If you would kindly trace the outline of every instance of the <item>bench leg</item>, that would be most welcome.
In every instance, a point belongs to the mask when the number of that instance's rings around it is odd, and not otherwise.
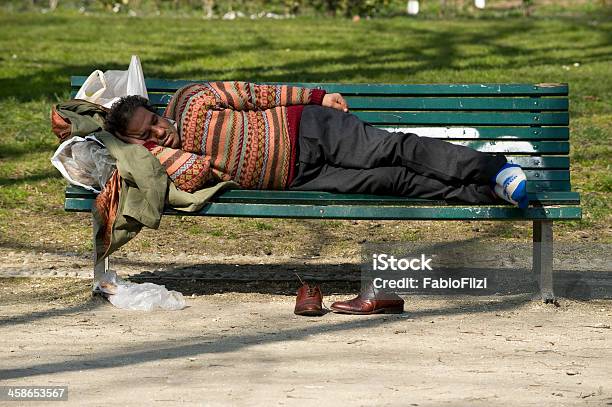
[[[96,232],[96,226],[94,223],[93,232],[93,251],[94,271],[93,286],[97,283],[105,273],[109,271],[110,265],[109,260],[109,256],[106,257],[103,262],[98,264],[97,260],[96,241],[95,230]],[[95,219],[94,222],[95,224]]]
[[[102,263],[95,265],[94,270],[94,283],[100,280],[100,279],[109,269],[109,257],[106,257]]]
[[[550,220],[533,221],[533,272],[539,275],[539,285],[542,298],[545,303],[555,303],[555,297],[553,291],[553,222]]]

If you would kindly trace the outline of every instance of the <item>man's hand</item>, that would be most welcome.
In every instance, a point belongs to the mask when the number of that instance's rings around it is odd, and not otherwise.
[[[322,106],[329,107],[347,112],[348,112],[348,106],[341,94],[337,93],[332,93],[330,94],[325,94],[325,95],[322,101]]]

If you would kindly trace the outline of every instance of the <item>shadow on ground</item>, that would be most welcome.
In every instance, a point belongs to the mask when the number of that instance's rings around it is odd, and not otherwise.
[[[344,322],[299,328],[292,328],[279,331],[244,335],[208,337],[203,341],[201,336],[178,339],[168,346],[167,340],[131,346],[112,353],[94,353],[81,360],[34,364],[24,368],[0,370],[0,379],[4,380],[75,371],[84,371],[127,366],[154,361],[158,362],[163,360],[192,357],[209,354],[235,352],[247,347],[269,343],[299,340],[312,335],[325,334],[347,330],[375,328],[391,321],[396,321],[405,318],[418,319],[452,315],[502,311],[516,308],[531,300],[527,295],[519,298],[509,298],[493,303],[463,305],[465,304],[453,305],[437,309],[419,310],[400,315],[386,315],[376,316],[365,319],[351,318]],[[274,326],[287,319],[281,315],[273,319],[267,318],[267,325]]]

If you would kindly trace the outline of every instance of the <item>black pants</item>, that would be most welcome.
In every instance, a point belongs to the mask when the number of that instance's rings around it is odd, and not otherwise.
[[[289,188],[295,190],[311,190],[347,193],[385,194],[434,199],[456,200],[472,203],[491,203],[497,201],[489,185],[491,179],[507,161],[503,155],[488,154],[433,138],[422,137],[409,133],[391,133],[374,127],[349,114],[331,108],[309,105],[304,108],[300,121],[298,166],[295,179]]]

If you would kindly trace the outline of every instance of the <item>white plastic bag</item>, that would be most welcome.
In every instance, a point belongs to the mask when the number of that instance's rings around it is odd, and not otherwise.
[[[186,303],[182,294],[176,291],[168,291],[164,286],[151,283],[145,283],[139,284],[125,281],[118,277],[115,272],[109,271],[103,275],[94,287],[94,291],[100,291],[104,293],[112,304],[118,308],[134,310],[150,311],[158,308],[168,310],[180,310],[186,307]]]
[[[71,184],[80,186],[94,192],[99,193],[106,184],[116,167],[115,165],[116,161],[110,154],[106,148],[93,136],[88,136],[84,138],[75,136],[62,143],[55,152],[51,160],[52,165],[56,167],[60,172]]]
[[[104,72],[97,70],[92,73],[86,80],[75,96],[76,99],[83,99],[110,108],[115,101],[122,96],[133,95],[139,95],[148,99],[148,95],[145,83],[144,76],[139,58],[133,54],[129,67],[127,71],[113,70],[108,70]]]
[[[410,15],[417,15],[419,12],[419,1],[417,0],[408,0],[407,5],[407,13]]]

